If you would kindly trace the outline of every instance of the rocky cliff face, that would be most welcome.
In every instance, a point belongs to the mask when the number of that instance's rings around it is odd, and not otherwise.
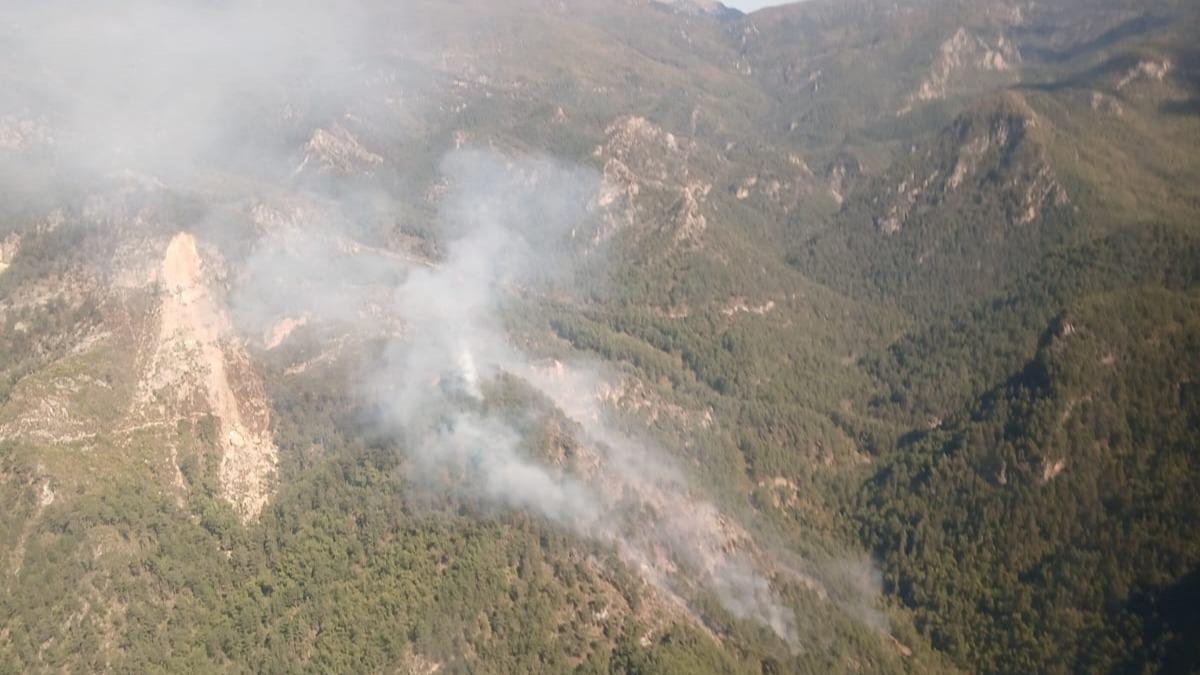
[[[987,192],[990,199],[1006,205],[1004,217],[1010,226],[1031,224],[1049,208],[1061,208],[1069,204],[1069,197],[1057,178],[1043,141],[1050,130],[1037,128],[1045,123],[1019,94],[1011,93],[979,105],[965,113],[931,145],[915,149],[909,158],[894,166],[874,193],[875,225],[883,234],[895,234],[901,231],[909,219],[930,210],[954,210],[966,196]]]
[[[960,26],[952,35],[942,43],[930,69],[922,79],[916,92],[910,95],[908,103],[900,113],[910,112],[913,104],[944,99],[954,85],[962,85],[965,81],[992,73],[1005,73],[1017,67],[1020,61],[1020,53],[1017,47],[1001,33],[989,41]]]
[[[118,256],[120,272],[108,278],[85,267],[73,271],[75,302],[96,308],[90,321],[66,335],[71,345],[57,353],[39,376],[24,379],[0,409],[0,439],[10,442],[55,446],[69,452],[86,452],[99,447],[132,448],[148,442],[161,444],[150,462],[161,466],[165,484],[180,492],[187,489],[178,465],[178,426],[213,419],[217,429],[215,438],[222,495],[247,520],[256,516],[270,495],[277,452],[271,438],[270,405],[241,339],[235,334],[219,293],[217,275],[190,233],[178,233],[159,249],[152,239],[134,238]],[[157,249],[162,258],[156,263],[151,259]]]
[[[694,140],[678,137],[642,117],[630,116],[613,121],[606,130],[607,142],[594,151],[593,156],[603,161],[606,187],[597,204],[609,208],[609,228],[657,227],[676,243],[696,245],[700,243],[708,223],[706,203],[713,184],[691,174],[691,156],[700,149]]]
[[[270,409],[262,384],[255,373],[242,342],[234,332],[229,317],[213,289],[214,277],[211,266],[204,264],[194,236],[186,232],[175,235],[168,243],[157,278],[162,299],[157,314],[159,331],[148,353],[134,409],[137,417],[167,421],[206,413],[216,418],[220,453],[220,481],[224,495],[244,518],[256,516],[269,498],[277,451],[271,438]]]

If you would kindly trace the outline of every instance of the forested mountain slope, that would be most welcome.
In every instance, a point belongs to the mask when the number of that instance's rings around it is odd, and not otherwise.
[[[357,2],[335,13],[317,3],[165,8],[129,0],[124,23],[82,3],[0,10],[8,52],[0,69],[0,671],[702,672],[1185,671],[1200,666],[1195,615],[1200,347],[1200,60],[1195,3],[812,0],[742,15],[715,4],[640,0]]]

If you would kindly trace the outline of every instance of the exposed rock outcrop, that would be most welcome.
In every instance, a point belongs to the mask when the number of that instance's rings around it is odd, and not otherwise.
[[[708,198],[713,187],[712,183],[693,176],[690,171],[690,156],[699,149],[693,140],[680,138],[642,117],[628,116],[615,120],[606,130],[607,141],[592,154],[604,160],[605,189],[598,197],[595,205],[606,211],[606,226],[600,238],[622,227],[648,227],[669,231],[676,243],[699,244],[708,224]]]
[[[318,167],[318,171],[347,174],[368,171],[382,164],[384,160],[381,156],[364,148],[356,137],[344,126],[336,123],[328,129],[320,128],[315,131],[304,146],[304,158],[296,170],[297,174],[312,166]]]
[[[218,441],[222,454],[219,474],[224,495],[244,518],[255,517],[269,498],[277,454],[270,432],[270,412],[263,385],[251,367],[246,351],[234,334],[229,319],[212,291],[211,278],[191,233],[179,233],[169,242],[158,277],[162,287],[158,335],[139,388],[138,406],[144,415],[168,417],[207,413],[216,417],[219,429]]]
[[[1022,58],[1016,46],[1002,34],[989,40],[960,26],[954,34],[942,43],[931,67],[914,93],[909,96],[908,105],[899,112],[907,113],[915,103],[945,99],[954,83],[967,78],[974,73],[999,73],[1011,70]]]
[[[1173,69],[1173,63],[1169,58],[1160,61],[1152,60],[1142,60],[1128,70],[1116,84],[1116,90],[1121,91],[1139,81],[1145,81],[1162,82]]]
[[[1013,205],[1008,214],[1008,224],[1025,225],[1033,222],[1048,208],[1066,206],[1069,198],[1050,163],[1044,146],[1033,134],[1041,119],[1019,94],[1009,93],[966,112],[933,143],[894,167],[883,179],[886,183],[878,192],[887,198],[876,197],[875,227],[887,235],[901,231],[912,214],[922,208],[935,207],[976,191],[986,193],[999,191],[998,203]]]

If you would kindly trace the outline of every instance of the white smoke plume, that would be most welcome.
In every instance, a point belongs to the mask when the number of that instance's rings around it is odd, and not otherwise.
[[[795,617],[771,585],[768,563],[745,530],[700,494],[660,447],[618,429],[598,395],[606,384],[602,365],[584,361],[564,365],[521,352],[505,328],[503,312],[522,292],[544,290],[570,281],[574,234],[597,216],[588,209],[602,183],[598,173],[542,157],[509,158],[495,151],[460,151],[449,154],[440,167],[449,189],[439,213],[445,253],[434,265],[418,264],[384,252],[347,247],[340,238],[345,225],[329,214],[304,218],[263,238],[249,257],[234,292],[234,310],[241,323],[257,333],[280,318],[304,316],[315,324],[342,324],[369,333],[387,316],[402,324],[399,335],[390,339],[381,361],[364,364],[371,375],[363,389],[385,431],[399,438],[407,454],[414,489],[435,489],[495,507],[534,514],[578,534],[614,546],[629,565],[670,600],[687,609],[686,596],[697,591],[711,592],[732,615],[762,622],[791,644],[796,645]],[[576,426],[587,469],[574,471],[531,453],[514,412],[493,406],[488,394],[503,376],[517,377]],[[391,288],[390,297],[381,298],[380,289]]]
[[[732,615],[761,621],[792,645],[796,640],[795,617],[772,588],[747,533],[704,498],[695,496],[685,477],[668,461],[664,451],[614,428],[597,395],[603,380],[594,366],[549,364],[515,349],[503,326],[500,311],[510,291],[563,275],[562,262],[572,232],[588,218],[586,207],[601,183],[595,174],[542,159],[509,160],[495,153],[461,152],[450,155],[442,166],[453,188],[441,216],[451,235],[444,260],[434,268],[414,269],[395,292],[396,311],[406,324],[404,335],[391,344],[384,368],[378,370],[370,392],[383,409],[385,423],[401,436],[419,472],[448,489],[481,490],[492,503],[536,513],[581,535],[614,544],[629,564],[668,596],[678,599],[687,582],[713,593]],[[517,376],[533,387],[582,430],[580,441],[595,458],[594,469],[579,476],[532,456],[523,447],[519,431],[507,417],[489,409],[483,387],[503,373]],[[464,474],[468,477],[460,483],[445,478]],[[632,517],[649,509],[651,517]]]

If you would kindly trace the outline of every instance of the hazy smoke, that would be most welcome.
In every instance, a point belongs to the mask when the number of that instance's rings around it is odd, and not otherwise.
[[[695,490],[662,450],[609,424],[610,412],[597,396],[606,384],[602,366],[587,361],[565,364],[529,356],[515,346],[503,323],[504,311],[523,294],[546,292],[573,281],[572,252],[599,215],[588,210],[602,184],[597,172],[541,157],[510,158],[491,150],[450,152],[440,167],[448,189],[438,215],[445,253],[435,265],[415,264],[394,255],[347,244],[336,215],[301,212],[258,242],[235,289],[234,307],[240,323],[259,333],[280,319],[303,316],[315,323],[343,324],[365,332],[377,332],[380,322],[392,317],[402,324],[379,362],[366,364],[372,374],[362,390],[380,411],[380,422],[407,450],[414,487],[436,488],[474,501],[536,514],[584,536],[613,544],[630,566],[684,608],[687,593],[708,590],[735,616],[761,621],[794,646],[796,639],[795,617],[772,588],[751,537]],[[573,423],[593,466],[580,472],[533,454],[521,429],[521,413],[494,405],[489,397],[503,375],[518,377]]]
[[[0,39],[5,51],[5,90],[0,96],[4,113],[45,118],[57,153],[77,169],[103,172],[126,169],[177,176],[209,163],[227,166],[246,157],[236,157],[243,144],[264,133],[269,105],[292,99],[301,91],[307,101],[332,101],[349,96],[346,88],[363,79],[355,72],[361,62],[356,53],[361,19],[354,3],[265,0],[247,2],[126,0],[119,2],[89,2],[77,0],[40,0],[36,2],[8,2],[0,12]]]
[[[417,466],[432,480],[465,473],[466,481],[443,483],[450,489],[480,489],[493,502],[534,512],[586,536],[612,542],[643,576],[672,596],[680,583],[690,578],[711,592],[736,616],[761,620],[789,642],[796,641],[795,621],[754,561],[750,539],[710,503],[691,495],[690,487],[659,450],[612,427],[598,398],[601,380],[594,367],[540,362],[514,349],[501,323],[500,308],[512,291],[563,277],[563,253],[570,250],[571,233],[586,225],[588,204],[601,185],[598,175],[543,159],[510,160],[494,153],[462,152],[450,155],[442,167],[453,188],[441,215],[451,237],[444,261],[434,268],[414,270],[396,292],[396,312],[407,324],[403,337],[394,342],[372,390],[384,406],[386,422],[402,436]],[[589,475],[574,475],[530,456],[510,416],[490,411],[483,388],[502,373],[519,376],[582,429],[581,441],[597,462]]]
[[[442,214],[450,239],[445,260],[435,268],[415,268],[395,292],[395,310],[405,323],[404,336],[389,347],[385,367],[379,370],[372,391],[383,407],[386,423],[404,438],[419,468],[432,473],[451,465],[472,467],[488,496],[502,503],[532,510],[555,521],[590,529],[601,515],[598,500],[585,486],[520,455],[521,436],[503,420],[484,411],[482,384],[522,358],[507,342],[498,311],[503,288],[525,283],[537,267],[539,247],[544,249],[582,217],[585,201],[578,198],[595,179],[591,173],[568,170],[544,159],[513,165],[495,154],[461,153],[449,156],[444,165],[446,175],[457,188]]]

